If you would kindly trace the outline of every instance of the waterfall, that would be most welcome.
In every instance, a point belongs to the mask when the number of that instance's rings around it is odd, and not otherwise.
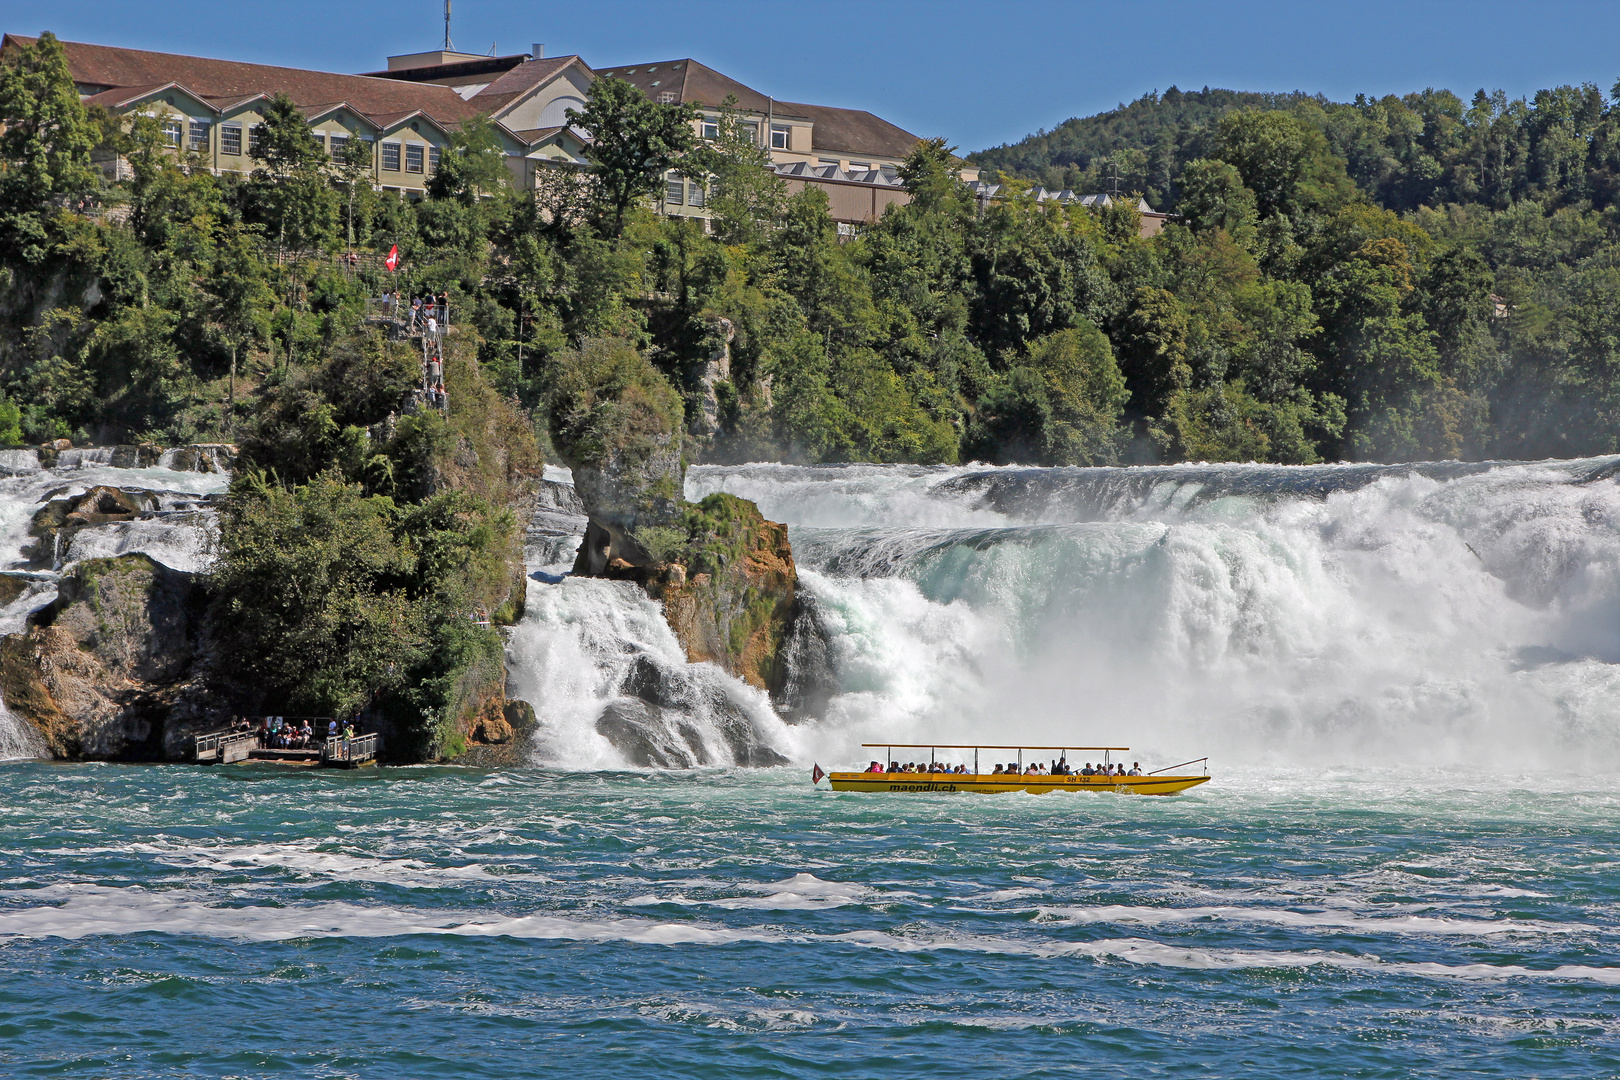
[[[0,761],[32,758],[44,756],[45,748],[43,740],[31,726],[14,715],[0,702]]]
[[[112,460],[115,448],[111,447],[89,447],[64,450],[59,453],[54,467],[58,470],[76,469],[91,466],[108,464]]]
[[[815,598],[838,686],[820,717],[794,732],[800,752],[822,760],[857,761],[862,741],[1083,741],[1096,745],[1129,743],[1162,763],[1207,753],[1260,764],[1461,764],[1495,768],[1606,768],[1620,759],[1620,458],[1568,462],[1296,467],[1224,465],[1089,469],[749,465],[692,469],[688,497],[724,490],[755,500],[768,518],[789,522],[803,587]]]

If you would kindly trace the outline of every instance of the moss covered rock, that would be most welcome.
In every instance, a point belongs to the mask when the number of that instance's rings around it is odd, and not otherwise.
[[[684,510],[685,538],[663,549],[663,566],[645,582],[650,594],[663,601],[666,618],[693,662],[713,662],[752,685],[774,692],[781,690],[785,674],[781,653],[794,612],[797,575],[786,526],[766,520],[753,502],[719,492]]]

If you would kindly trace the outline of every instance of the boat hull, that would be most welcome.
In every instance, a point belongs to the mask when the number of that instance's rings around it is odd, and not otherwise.
[[[1173,795],[1209,781],[1209,776],[1056,776],[973,774],[942,774],[835,772],[827,774],[833,790],[848,791],[910,793],[992,793],[1021,792],[1040,794],[1062,791],[1083,792],[1106,792],[1151,795]]]

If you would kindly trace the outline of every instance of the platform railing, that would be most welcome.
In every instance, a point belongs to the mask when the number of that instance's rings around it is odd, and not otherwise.
[[[194,737],[194,760],[201,761],[224,757],[226,749],[244,742],[257,742],[261,733],[253,729],[246,731],[222,731]]]
[[[326,739],[322,747],[321,756],[323,762],[329,761],[344,763],[362,762],[376,759],[380,745],[380,736],[376,733],[355,736],[346,740],[341,737],[334,737]]]

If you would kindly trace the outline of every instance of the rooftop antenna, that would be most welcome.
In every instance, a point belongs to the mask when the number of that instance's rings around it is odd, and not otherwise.
[[[451,0],[445,0],[444,9],[444,18],[445,30],[443,47],[443,51],[454,51],[451,35]]]
[[[1118,200],[1120,196],[1120,189],[1119,187],[1120,179],[1117,160],[1110,160],[1109,164],[1110,170],[1110,175],[1106,178],[1112,183],[1112,190],[1111,195],[1114,200]]]

